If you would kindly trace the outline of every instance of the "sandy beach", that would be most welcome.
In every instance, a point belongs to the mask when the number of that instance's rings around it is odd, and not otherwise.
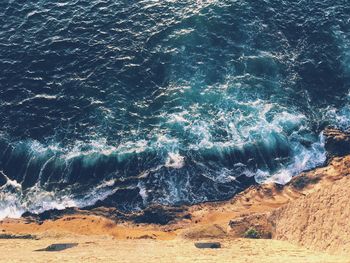
[[[126,263],[149,262],[225,262],[252,262],[277,263],[281,262],[326,263],[343,263],[350,262],[349,256],[333,255],[312,251],[296,246],[284,241],[269,240],[231,239],[220,240],[222,243],[222,249],[197,249],[192,241],[182,239],[178,239],[165,241],[146,239],[136,240],[121,240],[115,239],[109,236],[81,236],[71,235],[59,236],[47,236],[39,240],[0,240],[0,250],[3,255],[0,262],[115,262]],[[74,248],[58,252],[37,252],[33,250],[42,248],[54,243],[63,243],[65,242],[79,242],[78,246]]]

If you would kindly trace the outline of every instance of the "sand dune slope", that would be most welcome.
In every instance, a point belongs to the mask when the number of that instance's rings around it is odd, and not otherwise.
[[[273,234],[273,238],[282,240],[286,240],[294,242],[304,246],[310,247],[315,249],[350,253],[350,226],[349,222],[350,216],[350,177],[345,177],[342,179],[334,182],[306,196],[300,198],[283,206],[272,213],[272,218],[275,223]]]

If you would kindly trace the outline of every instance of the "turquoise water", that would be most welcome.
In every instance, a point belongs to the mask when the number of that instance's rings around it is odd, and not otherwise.
[[[108,197],[109,203],[124,211],[137,210],[156,203],[175,205],[227,199],[252,184],[272,181],[284,184],[295,174],[322,164],[326,160],[321,129],[330,124],[346,129],[349,125],[350,49],[350,5],[348,1],[216,1],[39,1],[35,3],[14,0],[0,2],[0,215],[18,216],[25,211],[41,212],[48,209],[91,205]]]

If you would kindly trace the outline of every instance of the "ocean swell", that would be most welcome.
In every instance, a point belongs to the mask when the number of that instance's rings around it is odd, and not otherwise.
[[[323,164],[326,158],[322,131],[325,126],[332,125],[345,129],[349,128],[350,48],[350,6],[348,1],[243,1],[74,1],[23,3],[15,0],[0,2],[0,217],[17,216],[26,211],[40,212],[50,209],[74,206],[83,207],[103,201],[124,211],[140,210],[154,204],[177,205],[227,199],[254,183],[270,181],[286,184],[297,173]]]

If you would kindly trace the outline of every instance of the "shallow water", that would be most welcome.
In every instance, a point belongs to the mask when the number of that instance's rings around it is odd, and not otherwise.
[[[90,205],[111,195],[113,205],[124,210],[141,209],[153,203],[172,204],[187,204],[228,198],[255,182],[273,181],[285,184],[295,174],[323,163],[325,159],[322,130],[328,124],[348,129],[350,113],[349,95],[350,81],[350,3],[346,1],[248,1],[112,1],[108,0],[42,1],[35,3],[5,0],[0,2],[0,191],[0,215],[18,216],[25,211],[41,212],[48,209]]]

